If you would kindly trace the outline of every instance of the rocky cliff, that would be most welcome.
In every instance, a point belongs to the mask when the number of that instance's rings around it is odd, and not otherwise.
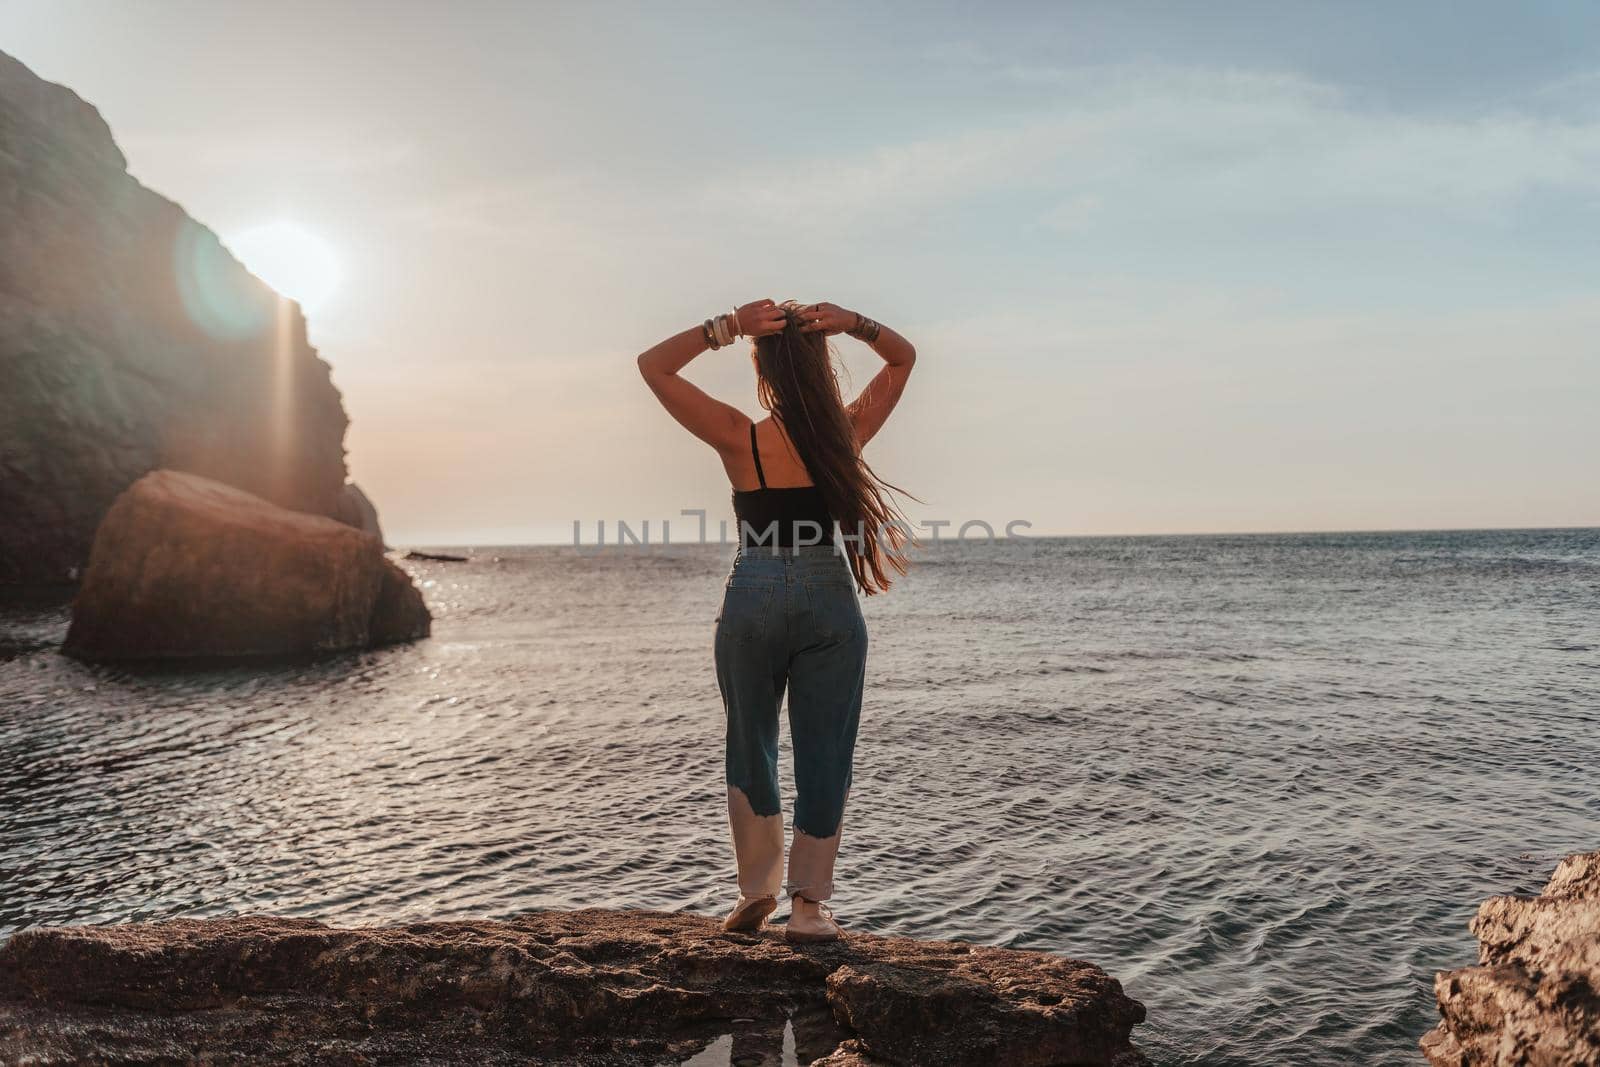
[[[1542,1067],[1594,1067],[1600,1063],[1600,851],[1568,856],[1558,866],[1541,896],[1533,897],[1492,897],[1482,904],[1470,927],[1479,940],[1479,966],[1437,973],[1434,987],[1442,1022],[1420,1042],[1433,1067],[1509,1067],[1538,1064]]]
[[[301,310],[248,273],[207,230],[176,205],[132,179],[106,124],[95,109],[64,87],[43,81],[16,60],[0,52],[0,583],[65,581],[84,565],[97,523],[117,494],[148,470],[164,466],[209,476],[286,507],[361,522],[360,508],[347,499],[343,436],[348,422],[328,367],[308,342]]]
[[[426,923],[338,930],[310,920],[260,917],[22,931],[0,949],[0,1063],[552,1063],[621,1067],[682,1063],[710,1048],[717,1062],[778,1067],[787,1040],[800,1063],[842,1067],[1033,1067],[1143,1064],[1128,1038],[1145,1011],[1097,966],[1042,953],[851,933],[843,943],[794,947],[777,930],[727,935],[710,919],[684,914],[590,910],[533,913],[513,920]]]

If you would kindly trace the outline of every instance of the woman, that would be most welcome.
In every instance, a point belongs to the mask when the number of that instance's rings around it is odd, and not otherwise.
[[[803,305],[760,299],[676,334],[645,352],[637,360],[644,378],[668,412],[691,433],[717,450],[733,487],[733,507],[740,524],[740,545],[726,588],[714,642],[716,669],[727,720],[725,767],[729,816],[738,869],[739,902],[723,923],[724,930],[758,931],[775,908],[783,867],[783,831],[777,772],[779,704],[787,687],[796,784],[795,831],[783,887],[792,907],[785,934],[790,941],[831,941],[843,936],[828,907],[861,705],[867,636],[855,589],[871,595],[889,587],[888,567],[905,574],[906,525],[886,494],[892,487],[877,478],[860,454],[898,403],[916,358],[912,345],[894,330],[830,303]],[[679,376],[679,371],[705,350],[724,347],[740,336],[752,338],[758,400],[771,417],[755,421]],[[887,364],[851,404],[843,404],[826,338],[844,332],[870,345]]]

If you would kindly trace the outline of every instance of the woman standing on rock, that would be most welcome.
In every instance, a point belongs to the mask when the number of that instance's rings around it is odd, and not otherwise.
[[[643,353],[637,361],[644,378],[668,412],[691,433],[717,450],[730,480],[741,537],[714,634],[715,664],[727,722],[725,766],[730,823],[738,868],[739,902],[723,923],[724,930],[757,931],[776,907],[783,869],[783,831],[777,771],[779,705],[787,688],[796,791],[794,835],[782,888],[792,903],[785,937],[792,941],[829,941],[843,936],[828,907],[861,707],[868,637],[856,590],[871,595],[889,588],[888,568],[904,574],[908,528],[886,493],[895,488],[877,478],[860,454],[898,403],[915,361],[915,349],[904,337],[864,316],[829,303],[802,305],[760,299],[676,334]],[[758,402],[771,416],[755,422],[736,408],[715,399],[678,375],[701,352],[728,346],[740,335],[752,339]],[[886,365],[852,403],[843,403],[826,338],[844,332],[870,345]]]

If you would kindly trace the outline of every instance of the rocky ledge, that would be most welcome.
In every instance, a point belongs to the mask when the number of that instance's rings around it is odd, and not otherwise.
[[[312,920],[264,917],[24,930],[0,948],[0,1062],[109,1064],[167,1062],[578,1064],[620,1067],[698,1062],[780,1064],[786,1022],[800,1062],[839,1067],[881,1064],[953,1067],[1144,1064],[1129,1038],[1145,1009],[1097,966],[1049,954],[852,933],[843,943],[791,947],[772,927],[757,934],[725,934],[707,917],[662,912],[579,910],[533,913],[508,921],[466,921],[339,929]]]
[[[1434,1067],[1537,1064],[1543,1067],[1593,1067],[1600,1062],[1600,851],[1569,856],[1560,863],[1541,896],[1531,897],[1500,896],[1487,899],[1481,906],[1470,928],[1480,941],[1479,966],[1437,973],[1434,987],[1442,1021],[1421,1040],[1422,1049]]]

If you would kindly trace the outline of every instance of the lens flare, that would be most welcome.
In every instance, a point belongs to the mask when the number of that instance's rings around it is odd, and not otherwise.
[[[288,220],[277,220],[240,231],[227,237],[226,244],[250,271],[280,293],[298,302],[308,313],[324,306],[337,290],[342,277],[342,268],[335,249],[318,234],[298,223]]]

